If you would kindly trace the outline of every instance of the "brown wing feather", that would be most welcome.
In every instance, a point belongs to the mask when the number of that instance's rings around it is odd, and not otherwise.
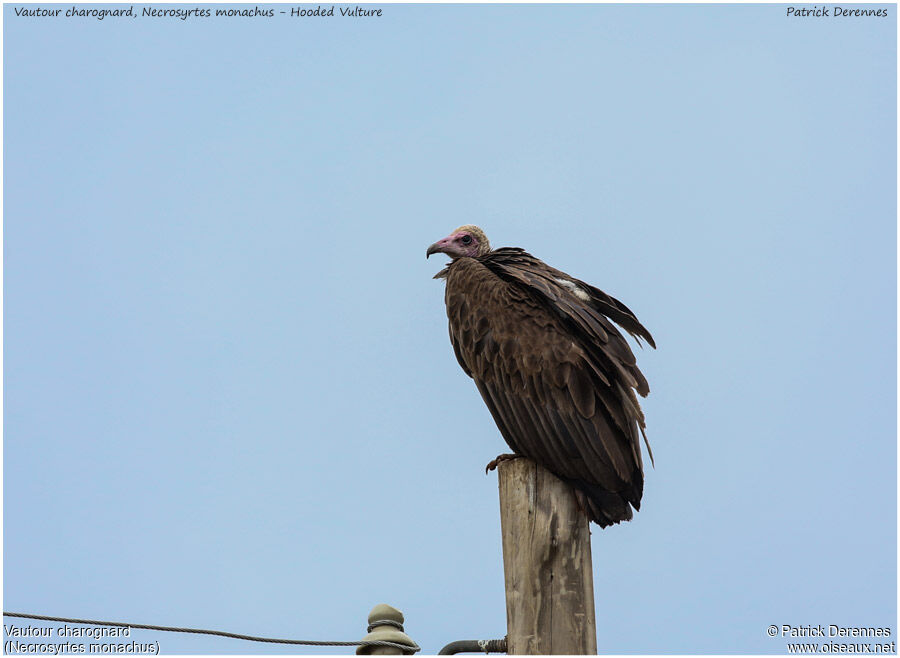
[[[607,317],[629,332],[638,342],[642,339],[655,348],[656,344],[650,333],[638,320],[635,314],[624,304],[601,290],[548,265],[519,248],[500,248],[490,253],[487,258],[497,264],[506,263],[513,266],[524,266],[534,274],[539,276],[548,277],[552,280],[561,278],[572,282],[589,294],[591,298],[591,305]]]
[[[511,250],[510,256],[492,261],[492,254],[480,259],[461,258],[452,263],[447,274],[446,300],[453,348],[462,367],[474,380],[505,440],[516,453],[532,458],[577,488],[594,520],[603,526],[632,517],[629,504],[639,509],[643,480],[638,430],[644,423],[631,389],[647,389],[626,342],[608,319],[593,306],[580,300],[529,259],[544,265],[524,252]]]

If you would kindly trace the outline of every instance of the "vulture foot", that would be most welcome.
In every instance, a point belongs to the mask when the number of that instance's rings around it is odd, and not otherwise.
[[[500,454],[493,460],[486,465],[485,470],[486,475],[490,471],[495,470],[500,463],[511,460],[516,459],[521,457],[521,455],[513,454]]]

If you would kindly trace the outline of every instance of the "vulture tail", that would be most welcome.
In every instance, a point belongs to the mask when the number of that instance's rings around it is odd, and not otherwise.
[[[576,498],[591,520],[596,523],[602,528],[625,521],[630,521],[633,517],[632,506],[622,494],[602,490],[601,488],[582,482],[571,482],[575,488]],[[639,501],[634,507],[639,510]]]

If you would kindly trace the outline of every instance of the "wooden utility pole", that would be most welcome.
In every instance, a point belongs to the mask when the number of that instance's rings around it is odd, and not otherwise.
[[[498,467],[508,632],[507,645],[509,654],[597,654],[589,523],[586,515],[578,506],[572,488],[545,469],[528,459],[519,458],[499,463]]]

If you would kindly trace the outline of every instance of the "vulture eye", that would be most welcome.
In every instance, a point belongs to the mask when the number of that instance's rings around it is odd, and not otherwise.
[[[470,235],[465,235],[461,238],[461,241],[464,245],[468,245],[472,243],[473,239]]]

